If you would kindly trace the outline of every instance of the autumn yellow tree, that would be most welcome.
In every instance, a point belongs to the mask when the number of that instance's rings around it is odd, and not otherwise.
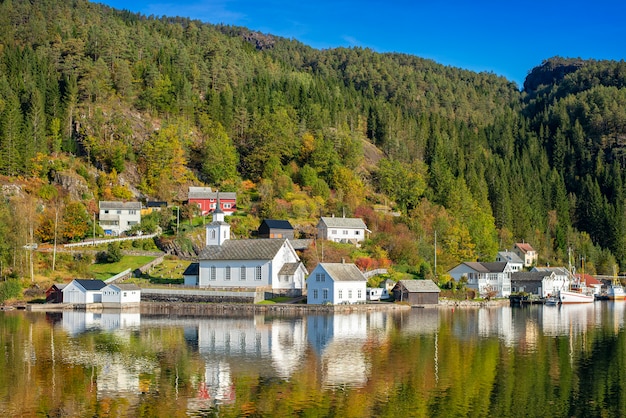
[[[194,176],[186,166],[186,160],[183,145],[181,129],[177,125],[173,124],[161,129],[150,137],[143,145],[141,149],[139,161],[140,170],[143,177],[142,182],[142,186],[147,193],[152,193],[159,195],[161,189],[168,186],[173,187],[194,180]]]

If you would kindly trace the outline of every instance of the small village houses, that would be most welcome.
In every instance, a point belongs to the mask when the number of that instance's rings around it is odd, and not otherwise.
[[[236,210],[236,193],[232,192],[222,192],[214,191],[209,187],[189,187],[188,196],[188,204],[197,204],[199,207],[202,215],[206,215],[213,212],[218,207],[226,215],[232,215]]]
[[[512,269],[508,263],[504,262],[465,262],[455,267],[448,272],[455,280],[459,281],[462,277],[466,277],[467,281],[467,287],[475,290],[483,297],[492,294],[496,297],[502,298],[510,296],[511,290],[511,277]]]
[[[99,224],[106,235],[118,236],[128,231],[135,225],[141,223],[141,214],[142,206],[141,202],[128,202],[106,201],[99,201]]]
[[[102,288],[102,303],[105,308],[110,307],[114,308],[129,307],[134,307],[139,306],[141,299],[141,289],[135,284],[120,284],[112,283]]]
[[[567,290],[569,285],[569,280],[557,274],[553,271],[536,271],[526,272],[521,271],[517,272],[512,272],[511,279],[512,292],[521,293],[525,293],[537,296],[541,298],[545,298],[558,295],[560,290]]]
[[[366,239],[366,232],[370,232],[362,219],[358,218],[332,217],[322,217],[317,224],[317,238],[336,242],[358,244]]]
[[[567,268],[561,267],[536,266],[531,269],[531,273],[544,273],[545,275],[542,280],[540,292],[536,293],[531,291],[525,290],[525,292],[539,295],[541,297],[556,296],[560,290],[569,290],[571,279],[571,275]]]
[[[522,270],[524,266],[524,262],[515,252],[511,251],[499,251],[496,257],[496,262],[508,262],[513,272],[517,272]]]
[[[538,254],[529,243],[515,243],[512,251],[523,261],[525,267],[530,267],[537,264],[538,260]]]
[[[367,281],[363,274],[354,263],[321,263],[316,266],[307,279],[307,304],[341,304],[366,303],[366,287]]]
[[[83,304],[98,303],[102,303],[102,290],[106,285],[102,280],[74,279],[62,289],[63,297],[63,303]]]

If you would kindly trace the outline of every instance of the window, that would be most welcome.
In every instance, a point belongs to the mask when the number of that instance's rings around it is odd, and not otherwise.
[[[224,209],[230,209],[232,207],[231,203],[224,203],[223,205]]]
[[[262,279],[262,270],[261,266],[257,266],[255,269],[255,280],[257,280],[258,281]]]
[[[225,269],[225,279],[226,281],[230,281],[231,279],[231,268],[230,266],[226,266]]]
[[[331,230],[331,235],[336,235],[337,233],[337,231],[335,230]]]
[[[210,280],[214,281],[215,279],[216,281],[216,268],[215,266],[211,266],[210,269]]]
[[[323,298],[324,300],[328,299],[328,289],[323,289]]]
[[[122,214],[122,210],[117,210],[117,214]]]
[[[360,288],[357,292],[357,297],[358,299],[362,299],[362,291]]]
[[[246,279],[246,275],[247,275],[246,271],[246,267],[244,266],[242,266],[240,270],[240,280],[245,281]]]
[[[316,289],[314,289],[313,294],[313,298],[316,299],[318,298],[318,290]]]
[[[135,215],[136,214],[136,210],[129,210],[129,214],[131,215]]]
[[[348,290],[348,299],[352,299],[352,290]]]
[[[356,235],[360,235],[360,232],[361,231],[357,230],[353,233]]]
[[[343,235],[348,235],[348,230],[343,230]]]
[[[211,230],[211,239],[215,239],[216,237],[216,232],[215,230]]]
[[[109,214],[109,210],[104,210],[105,215],[106,214]]]
[[[325,282],[325,274],[323,273],[316,273],[316,282]]]
[[[338,298],[340,301],[343,297],[343,292],[342,290],[338,290]]]

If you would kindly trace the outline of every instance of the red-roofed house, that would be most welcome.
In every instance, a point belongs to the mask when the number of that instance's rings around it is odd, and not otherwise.
[[[582,283],[584,283],[586,287],[593,290],[593,295],[599,295],[601,292],[602,282],[598,280],[592,276],[588,274],[582,274],[578,273],[573,276],[577,279]]]
[[[531,245],[527,243],[515,243],[513,248],[513,252],[521,259],[522,259],[524,263],[524,267],[529,267],[537,264],[538,259],[538,255]]]

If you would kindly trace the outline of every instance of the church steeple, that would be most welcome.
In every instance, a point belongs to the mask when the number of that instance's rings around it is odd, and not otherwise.
[[[224,217],[225,215],[221,208],[221,206],[219,198],[219,191],[217,191],[216,196],[216,206],[213,212],[213,221],[224,221]]]
[[[219,198],[219,191],[217,191],[216,206],[212,216],[213,221],[206,226],[206,245],[209,246],[220,245],[230,237],[230,225],[224,221],[224,212],[221,210]]]

